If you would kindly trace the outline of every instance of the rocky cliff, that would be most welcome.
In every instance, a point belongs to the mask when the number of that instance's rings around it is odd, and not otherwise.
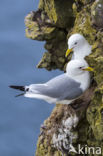
[[[79,33],[83,35],[88,41],[92,46],[92,54],[86,58],[90,66],[94,67],[94,74],[90,76],[92,76],[92,83],[90,89],[79,99],[74,102],[71,106],[58,104],[56,106],[48,119],[44,121],[44,124],[41,128],[41,133],[38,139],[36,154],[36,156],[47,156],[78,155],[78,144],[83,146],[83,151],[80,155],[84,154],[91,155],[98,155],[100,151],[96,148],[100,146],[103,151],[103,0],[40,0],[39,5],[37,11],[33,11],[27,15],[25,19],[26,31],[26,36],[34,40],[46,41],[44,46],[46,50],[41,60],[37,66],[39,68],[46,68],[47,70],[58,69],[65,71],[66,63],[70,60],[71,56],[67,59],[65,57],[65,53],[67,49],[67,40],[70,35],[74,33]],[[89,154],[87,148],[88,147],[95,147],[95,151],[92,150]]]

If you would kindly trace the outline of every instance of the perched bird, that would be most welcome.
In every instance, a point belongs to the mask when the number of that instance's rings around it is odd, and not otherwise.
[[[83,94],[83,92],[85,92],[86,88],[87,90],[90,84],[90,75],[88,71],[92,71],[94,70],[90,67],[88,67],[88,65],[86,61],[84,60],[72,60],[67,64],[66,73],[60,75],[52,79],[45,83],[41,84],[32,84],[28,86],[9,86],[14,89],[18,89],[24,92],[23,93],[19,95],[23,95],[26,97],[33,98],[42,99],[48,102],[49,103],[58,103],[56,102],[63,104],[69,104]]]
[[[84,37],[80,34],[73,34],[73,36],[72,34],[68,40],[68,48],[69,48],[66,52],[66,58],[69,54],[69,53],[73,51],[72,59],[84,59],[86,55],[87,57],[91,52],[92,47]]]

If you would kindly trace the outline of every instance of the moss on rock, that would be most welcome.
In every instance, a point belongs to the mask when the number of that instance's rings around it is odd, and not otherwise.
[[[41,130],[41,134],[38,140],[37,147],[36,156],[62,156],[62,154],[67,156],[69,147],[70,135],[67,134],[71,134],[76,137],[72,140],[73,147],[77,147],[78,142],[79,144],[97,147],[101,147],[103,151],[103,33],[102,26],[103,28],[102,10],[103,12],[102,5],[102,0],[80,0],[70,1],[64,0],[66,1],[50,0],[40,0],[39,7],[39,11],[30,13],[26,18],[25,22],[27,27],[26,32],[27,37],[38,40],[46,40],[45,47],[47,51],[38,65],[39,68],[45,68],[49,70],[53,69],[57,69],[65,70],[66,64],[69,60],[65,58],[65,52],[67,48],[67,39],[71,34],[75,33],[79,33],[83,34],[88,41],[92,46],[92,54],[85,58],[88,62],[94,69],[94,75],[92,76],[93,82],[92,80],[91,88],[79,99],[74,102],[71,106],[63,105],[57,105],[54,109],[49,118],[44,122],[44,126]],[[76,115],[78,118],[78,125],[74,128],[73,126],[67,130],[64,123],[70,118],[70,112],[74,116]],[[62,144],[58,139],[62,133],[62,137],[67,136],[61,140],[65,143],[65,139],[68,144],[68,148],[60,145]],[[75,155],[77,154],[71,153],[69,155]],[[55,141],[53,141],[53,134]],[[56,145],[53,147],[53,143]],[[54,142],[57,141],[57,143]]]
[[[72,5],[73,1],[70,1],[64,0],[62,4],[62,0],[58,1],[59,0],[40,0],[39,7],[38,11],[34,11],[28,14],[25,19],[26,31],[26,36],[34,40],[44,41],[45,40],[46,42],[45,47],[48,53],[49,59],[50,61],[48,61],[48,56],[46,60],[44,56],[37,67],[40,68],[44,68],[44,67],[49,70],[58,68],[59,69],[63,70],[65,65],[67,61],[65,58],[65,52],[67,49],[67,33],[66,27],[71,28],[73,24],[74,18],[74,16],[72,10]],[[50,60],[50,55],[51,55],[51,59]],[[65,12],[63,11],[65,8]],[[47,55],[47,53],[43,55]],[[59,59],[56,58],[60,57],[59,58]]]
[[[101,0],[97,0],[99,1],[95,1],[93,5],[92,4],[91,15],[93,24],[99,28],[103,28],[103,16],[102,18],[103,14],[103,1]]]
[[[45,40],[49,40],[55,37],[55,33],[57,32],[57,29],[52,25],[50,20],[44,11],[40,10],[36,11],[38,12],[34,12],[34,11],[28,14],[25,19],[26,31],[26,35],[27,37],[35,40],[39,40],[41,41]]]
[[[73,2],[72,0],[66,1],[68,0],[61,1],[63,0],[40,0],[39,7],[39,8],[44,10],[47,14],[49,18],[52,22],[53,23],[58,27],[61,28],[71,27],[72,24],[73,26],[73,21],[72,6]],[[65,9],[65,13],[64,11]],[[68,17],[68,21],[67,19]]]

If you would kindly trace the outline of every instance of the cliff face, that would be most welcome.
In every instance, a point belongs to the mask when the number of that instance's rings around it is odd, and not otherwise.
[[[84,145],[95,147],[101,147],[103,150],[103,1],[101,0],[65,0],[40,0],[38,11],[34,12],[34,11],[27,15],[25,19],[26,29],[26,36],[34,40],[46,41],[44,46],[46,50],[41,61],[40,61],[37,68],[46,68],[47,70],[56,69],[65,70],[66,65],[70,58],[66,59],[65,57],[65,53],[67,49],[67,39],[71,34],[75,33],[79,33],[83,34],[88,41],[92,46],[92,54],[86,58],[87,62],[95,69],[94,75],[92,75],[93,80],[90,89],[79,99],[74,102],[71,106],[58,104],[53,111],[48,119],[44,121],[44,125],[41,129],[41,134],[38,139],[37,147],[36,156],[61,156],[62,154],[69,155],[68,150],[69,152],[72,147],[72,151],[74,146],[76,150],[78,145],[79,144]],[[72,155],[77,155],[75,151],[69,153]],[[93,152],[90,154],[88,155],[93,155]],[[96,151],[94,155],[97,155]]]

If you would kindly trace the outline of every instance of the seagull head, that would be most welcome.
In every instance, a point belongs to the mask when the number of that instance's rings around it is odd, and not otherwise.
[[[84,60],[71,60],[67,65],[66,71],[69,76],[78,76],[82,74],[87,73],[89,71],[93,71],[93,68],[89,67],[86,61]]]
[[[80,51],[80,48],[81,50],[83,46],[87,44],[88,46],[88,43],[84,37],[80,34],[73,34],[73,36],[72,34],[68,40],[68,50],[66,52],[66,58],[68,56],[70,52],[75,51],[73,52]]]

